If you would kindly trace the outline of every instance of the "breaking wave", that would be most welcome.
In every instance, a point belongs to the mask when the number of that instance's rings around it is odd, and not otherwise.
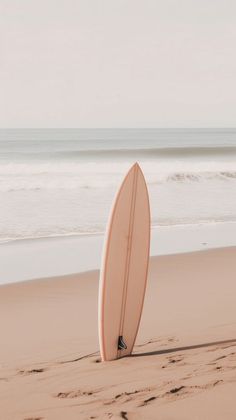
[[[231,180],[236,180],[236,171],[222,171],[218,172],[198,172],[200,173],[194,172],[179,172],[168,175],[166,181],[169,182],[177,182],[181,183],[186,182],[199,182],[203,180],[220,180],[224,181]]]
[[[74,173],[72,174],[60,172],[56,173],[44,173],[40,172],[38,173],[24,175],[3,177],[0,176],[0,192],[28,191],[53,190],[71,190],[80,189],[84,190],[97,189],[105,189],[114,188],[118,185],[120,176],[115,173],[99,173],[95,178],[94,174],[88,174]],[[176,171],[178,172],[168,173],[163,172],[147,174],[147,184],[150,185],[169,184],[173,183],[181,185],[182,184],[196,183],[209,181],[232,182],[236,182],[236,171],[221,171],[217,172],[205,171],[200,172]]]

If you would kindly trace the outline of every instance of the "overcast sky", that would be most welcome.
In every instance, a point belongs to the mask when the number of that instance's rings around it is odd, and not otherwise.
[[[177,127],[236,126],[236,0],[41,0],[0,0],[0,127]]]

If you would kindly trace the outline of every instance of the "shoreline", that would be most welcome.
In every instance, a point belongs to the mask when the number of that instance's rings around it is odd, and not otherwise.
[[[0,284],[12,283],[43,277],[48,277],[64,275],[83,272],[100,268],[101,257],[102,255],[104,234],[91,234],[87,235],[80,235],[34,239],[14,241],[0,244],[0,258],[2,262],[0,269]],[[212,249],[231,247],[236,245],[236,222],[226,222],[217,224],[185,225],[167,227],[160,226],[151,230],[151,256],[160,255],[168,255]]]
[[[23,243],[32,241],[33,242],[56,240],[70,239],[77,238],[86,238],[92,236],[96,237],[99,236],[105,236],[105,230],[98,232],[80,232],[64,234],[55,234],[47,236],[30,237],[16,238],[11,238],[0,240],[0,246],[8,244]],[[151,232],[155,232],[156,230],[163,229],[196,229],[200,227],[204,228],[209,226],[228,225],[236,225],[236,220],[225,221],[221,220],[215,220],[209,221],[196,223],[192,223],[166,224],[151,225]]]
[[[47,282],[73,278],[77,277],[77,276],[81,277],[85,277],[96,276],[99,280],[99,276],[100,268],[96,268],[92,269],[88,269],[83,271],[62,274],[50,276],[36,277],[27,279],[8,282],[0,283],[0,292],[3,288],[8,287],[31,283],[38,282]],[[210,252],[219,251],[230,251],[236,249],[236,245],[231,245],[233,246],[217,247],[205,249],[201,249],[184,252],[179,252],[166,254],[154,255],[150,255],[149,265],[152,265],[156,259],[164,258],[186,257],[193,255],[202,254]]]

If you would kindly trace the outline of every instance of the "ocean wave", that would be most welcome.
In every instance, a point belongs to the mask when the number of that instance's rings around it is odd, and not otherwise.
[[[132,159],[167,157],[173,158],[178,157],[209,156],[236,155],[236,146],[203,146],[197,147],[193,146],[189,147],[185,146],[171,147],[172,146],[165,147],[162,145],[154,146],[150,147],[136,144],[132,147],[125,147],[125,140],[123,147],[111,146],[112,147],[91,148],[85,149],[76,147],[69,150],[66,148],[51,150],[18,150],[14,152],[10,150],[6,150],[2,151],[2,156],[9,160],[13,155],[20,160],[24,157],[28,159],[47,161],[52,160],[59,160],[57,161],[65,160],[72,161],[70,160],[86,161],[108,159],[106,158],[115,159],[120,158],[118,159],[134,158]]]
[[[74,176],[62,173],[62,174],[51,175],[46,176],[39,174],[36,176],[29,176],[29,175],[21,177],[0,177],[0,192],[32,191],[36,192],[40,191],[55,190],[90,190],[95,189],[99,190],[106,189],[115,189],[119,183],[119,178],[117,174],[99,174],[95,177],[92,175]],[[169,184],[173,183],[180,184],[196,183],[208,181],[231,182],[236,182],[236,171],[220,171],[216,172],[212,171],[193,172],[189,171],[177,171],[170,173],[160,172],[147,174],[147,184],[151,186]]]
[[[82,150],[65,150],[57,151],[52,154],[53,156],[57,156],[63,155],[63,158],[70,157],[93,157],[97,158],[108,157],[131,157],[135,159],[137,157],[170,157],[189,156],[210,155],[215,156],[213,155],[231,154],[229,155],[236,154],[236,147],[232,146],[196,147],[195,146],[189,147],[182,146],[176,147],[165,147],[161,146],[153,147],[136,147],[131,148],[127,147],[120,148],[118,147],[98,149]]]
[[[187,182],[199,182],[203,180],[223,180],[221,181],[230,180],[236,180],[236,171],[230,171],[210,172],[205,171],[207,172],[179,172],[168,175],[166,181],[169,182],[176,182],[180,183]]]

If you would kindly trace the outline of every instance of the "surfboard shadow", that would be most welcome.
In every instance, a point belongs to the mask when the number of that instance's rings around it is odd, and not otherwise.
[[[217,345],[224,345],[234,343],[235,343],[236,346],[236,339],[232,339],[228,340],[218,341],[213,342],[203,343],[189,346],[185,346],[172,348],[147,352],[139,353],[132,354],[130,357],[142,357],[147,356],[160,355],[178,352],[179,351],[186,351],[200,348],[209,347]]]

